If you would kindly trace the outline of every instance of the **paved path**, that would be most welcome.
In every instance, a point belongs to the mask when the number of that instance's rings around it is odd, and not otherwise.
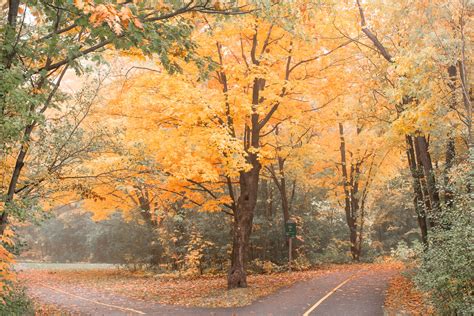
[[[372,316],[383,315],[383,308],[384,294],[390,277],[396,273],[392,270],[369,270],[365,269],[358,271],[340,271],[326,274],[281,290],[246,307],[222,309],[189,308],[164,305],[130,298],[117,295],[112,295],[77,287],[70,289],[59,287],[37,286],[30,288],[30,292],[41,301],[57,305],[78,313],[82,315],[171,315],[175,316],[188,315],[210,316],[231,315],[239,316],[250,315],[292,316],[301,315],[310,316],[321,315],[334,316],[345,315],[352,316],[367,315]]]

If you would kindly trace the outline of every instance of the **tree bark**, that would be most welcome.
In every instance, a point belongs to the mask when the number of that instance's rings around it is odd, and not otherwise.
[[[252,169],[248,171],[242,171],[239,178],[240,194],[234,214],[233,237],[233,244],[231,260],[231,266],[228,275],[228,289],[247,287],[245,266],[248,256],[249,240],[252,229],[252,225],[255,207],[257,202],[259,177],[261,168],[257,155],[252,152],[248,154],[248,162],[252,164]],[[258,140],[258,136],[254,135],[253,143]]]
[[[279,174],[277,175],[272,165],[269,170],[272,178],[280,194],[282,211],[284,224],[290,219],[290,204],[288,196],[286,179],[284,169],[285,159],[281,157],[277,157],[278,164],[279,170]]]
[[[8,216],[8,208],[12,205],[15,194],[15,192],[20,176],[20,175],[25,163],[25,159],[28,151],[28,145],[31,134],[34,128],[33,124],[26,126],[24,135],[25,143],[21,145],[19,153],[16,160],[15,164],[9,184],[7,193],[5,199],[4,208],[2,213],[0,217],[0,236],[2,236],[9,223]]]
[[[428,199],[430,207],[429,210],[430,211],[429,218],[430,226],[434,228],[437,224],[437,218],[439,215],[440,205],[440,201],[439,192],[436,184],[436,180],[429,150],[428,143],[425,136],[415,136],[414,139],[415,146],[415,150],[417,157],[418,161],[422,168],[424,177],[425,185],[425,193],[427,193],[427,197],[424,199]]]
[[[5,41],[12,42],[8,44],[14,45],[14,41],[16,40],[16,36],[17,19],[19,11],[20,1],[18,0],[10,0],[8,4],[8,8],[7,27],[5,31]],[[2,62],[6,69],[10,69],[12,65],[15,54],[15,49],[10,52],[6,52],[2,50]]]
[[[285,244],[288,249],[290,248],[290,242],[288,237],[287,239],[285,228],[287,223],[290,219],[290,212],[291,204],[288,196],[288,192],[286,179],[284,169],[285,159],[281,157],[278,157],[278,162],[280,174],[281,179],[280,177],[279,181],[275,174],[274,179],[280,192],[281,203],[283,215],[283,232],[284,236]],[[293,244],[292,251],[293,259],[296,255],[297,246]],[[294,195],[295,184],[293,187],[292,198]]]
[[[10,0],[8,3],[8,11],[7,26],[5,29],[4,41],[0,50],[0,61],[3,66],[4,70],[0,74],[0,80],[4,81],[4,74],[5,70],[11,69],[14,59],[16,54],[14,49],[9,52],[2,47],[7,47],[7,43],[13,46],[17,36],[16,33],[17,19],[19,11],[19,7],[20,3],[19,0]],[[5,114],[5,109],[6,105],[5,102],[6,94],[9,92],[7,91],[0,90],[0,121]]]
[[[357,205],[353,184],[353,180],[354,180],[352,171],[355,170],[351,164],[351,174],[349,180],[349,175],[347,167],[346,147],[344,133],[344,128],[342,123],[339,123],[340,150],[341,160],[341,169],[343,181],[344,194],[345,200],[345,208],[346,222],[348,226],[349,230],[349,236],[351,245],[350,248],[353,261],[358,261],[359,257],[357,249],[357,226],[356,215],[354,205],[354,201]]]
[[[280,180],[281,190],[281,198],[283,214],[284,223],[287,223],[290,218],[290,214],[288,197],[287,194],[286,181],[284,177],[283,176]]]
[[[451,135],[447,140],[445,157],[444,180],[444,199],[446,207],[452,207],[454,202],[454,193],[451,189],[450,186],[449,173],[454,164],[455,157],[456,153],[455,148],[455,141]]]
[[[426,214],[424,206],[424,200],[422,188],[420,181],[421,176],[418,169],[415,155],[415,151],[412,137],[406,134],[407,153],[408,161],[412,177],[413,183],[414,196],[413,200],[415,209],[417,215],[417,219],[420,230],[423,244],[427,245],[427,240],[428,230],[427,223]]]
[[[233,235],[233,244],[231,260],[231,267],[228,276],[228,289],[247,287],[247,283],[245,266],[248,256],[249,240],[252,229],[252,225],[255,207],[257,199],[259,173],[259,169],[258,167],[248,172],[241,172],[239,183],[241,190],[241,194],[238,199],[236,211],[234,216]]]
[[[260,134],[261,124],[259,120],[259,115],[257,111],[257,107],[260,102],[260,91],[265,87],[265,80],[256,78],[253,84],[252,96],[253,112],[251,116],[251,129],[247,125],[245,129],[244,145],[247,152],[247,163],[251,165],[250,171],[241,171],[239,177],[240,195],[237,201],[236,209],[234,213],[233,238],[233,244],[231,260],[231,266],[228,275],[228,289],[247,287],[247,280],[245,267],[248,255],[249,240],[252,228],[253,217],[258,195],[258,188],[261,166],[256,151],[260,146]],[[256,35],[253,40],[256,41]]]
[[[360,251],[358,239],[362,239],[362,234],[358,235],[359,224],[358,224],[357,220],[359,216],[359,197],[358,199],[359,191],[359,184],[360,166],[358,162],[351,165],[351,172],[350,176],[351,188],[350,192],[351,210],[352,221],[353,223],[351,229],[351,250],[352,256],[354,261],[360,261]]]
[[[444,179],[444,202],[447,207],[452,207],[454,200],[454,192],[450,188],[449,173],[454,164],[455,154],[456,156],[455,147],[455,139],[453,133],[449,132],[447,141],[446,146],[445,156]],[[451,104],[450,106],[454,109],[458,108],[457,107],[456,93],[457,73],[457,68],[454,64],[448,67],[449,82],[448,85],[452,93]]]

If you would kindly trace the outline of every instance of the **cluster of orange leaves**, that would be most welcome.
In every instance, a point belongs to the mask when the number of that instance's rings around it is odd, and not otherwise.
[[[96,5],[93,0],[74,0],[75,6],[86,14],[90,14],[89,20],[95,28],[105,22],[118,36],[122,34],[124,29],[128,28],[131,21],[138,29],[143,29],[143,25],[137,17],[133,15],[131,9],[127,6],[123,6],[118,10],[114,4],[100,4]],[[132,2],[136,4],[136,0]]]
[[[0,236],[0,303],[4,303],[2,301],[3,294],[7,291],[9,291],[11,282],[15,280],[15,274],[11,271],[11,267],[14,262],[13,255],[3,246],[6,245],[13,246],[13,242],[12,239],[13,235],[13,231],[7,228],[2,236]]]

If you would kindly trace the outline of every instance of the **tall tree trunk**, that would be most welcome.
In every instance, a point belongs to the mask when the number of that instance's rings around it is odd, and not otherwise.
[[[452,207],[454,202],[454,192],[450,189],[449,173],[454,164],[455,154],[456,154],[455,149],[455,141],[453,137],[449,136],[447,141],[446,148],[445,158],[444,179],[444,199],[446,207]]]
[[[363,188],[360,200],[360,213],[359,220],[360,218],[358,237],[358,248],[357,250],[358,258],[359,260],[362,252],[363,238],[365,219],[365,208],[370,186],[372,181],[373,169],[375,162],[375,152],[372,155],[372,160],[369,166],[364,187]]]
[[[240,193],[234,213],[233,238],[233,244],[231,260],[231,266],[228,275],[228,289],[243,287],[247,287],[247,283],[245,267],[248,254],[249,242],[251,232],[255,206],[257,202],[259,178],[261,169],[261,165],[255,150],[260,147],[260,134],[261,124],[259,120],[259,115],[257,111],[257,107],[261,100],[259,95],[265,84],[265,80],[256,78],[254,81],[252,94],[253,112],[251,116],[251,129],[246,126],[245,131],[244,143],[247,153],[247,161],[251,166],[250,171],[241,171],[239,178]],[[256,34],[253,39],[256,41]]]
[[[16,36],[17,19],[19,11],[20,1],[18,0],[9,0],[8,9],[7,26],[5,30],[5,38],[6,43],[3,43],[6,48],[8,43],[10,47],[14,46],[17,35]],[[2,52],[1,61],[5,68],[6,69],[10,69],[12,65],[14,58],[16,54],[15,49],[9,51],[2,49],[1,52]]]
[[[150,199],[149,192],[147,188],[136,186],[136,200],[134,197],[133,199],[138,205],[140,214],[143,219],[150,227],[155,228],[158,226],[158,221],[154,217],[152,213],[152,203]]]
[[[22,148],[17,158],[15,165],[9,185],[6,197],[3,211],[0,217],[0,236],[2,236],[9,222],[8,217],[8,208],[13,201],[14,194],[15,192],[16,186],[18,182],[21,171],[24,165],[24,160],[26,156],[27,150]]]
[[[283,227],[282,231],[284,235],[285,245],[289,250],[290,242],[286,236],[286,232],[285,230],[286,224],[290,219],[290,211],[291,205],[290,198],[292,202],[294,196],[295,182],[293,186],[291,197],[289,198],[288,194],[288,190],[285,173],[284,167],[285,159],[281,157],[278,157],[278,161],[280,176],[281,177],[279,180],[276,176],[274,179],[280,192],[281,203],[283,215]],[[297,246],[293,243],[292,252],[292,258],[296,257]]]
[[[462,94],[465,113],[465,123],[467,131],[468,158],[472,165],[474,165],[474,132],[472,128],[473,107],[472,105],[474,101],[474,85],[472,81],[474,74],[474,67],[472,59],[467,49],[472,39],[470,35],[470,28],[468,27],[468,23],[472,18],[470,7],[471,7],[469,2],[462,2],[462,6],[463,8],[462,13],[459,18],[461,49],[460,59],[457,64],[459,72],[460,85]],[[474,186],[474,173],[472,167],[467,180],[467,192],[471,193]]]
[[[440,200],[438,188],[437,188],[435,175],[429,151],[428,143],[425,136],[415,136],[414,139],[415,146],[415,150],[417,157],[418,161],[422,166],[425,183],[425,190],[430,203],[430,211],[429,218],[430,226],[433,227],[437,225],[437,217],[439,216],[440,204]]]
[[[346,147],[343,124],[339,122],[340,151],[341,159],[341,169],[343,181],[344,194],[345,202],[345,208],[346,222],[348,226],[349,230],[349,236],[351,245],[350,247],[352,258],[355,261],[359,260],[357,253],[357,223],[355,219],[354,207],[354,203],[355,195],[353,189],[352,172],[351,175],[351,180],[349,180],[349,176],[347,166]]]
[[[414,146],[412,137],[410,135],[406,135],[407,153],[408,161],[412,177],[413,183],[414,196],[413,200],[419,226],[423,243],[427,246],[427,240],[428,230],[426,214],[425,210],[423,193],[421,184],[420,179],[422,176],[419,171],[417,165]]]
[[[267,179],[262,179],[261,184],[260,190],[262,191],[263,195],[263,199],[264,199],[262,204],[263,212],[264,216],[271,220],[273,216],[273,193],[271,184],[269,183]]]
[[[13,47],[17,37],[16,31],[17,21],[19,10],[20,0],[10,0],[8,3],[8,10],[7,27],[5,28],[4,41],[0,47],[0,62],[2,65],[4,70],[0,73],[0,81],[4,82],[4,78],[5,70],[11,69],[16,53],[15,49],[11,50],[7,50],[8,47]],[[6,96],[8,92],[0,88],[0,124],[2,123],[6,108]]]
[[[234,215],[233,236],[233,244],[231,260],[231,267],[228,276],[228,287],[229,289],[241,287],[247,287],[247,283],[245,265],[248,256],[249,240],[252,229],[252,225],[254,213],[254,209],[257,201],[258,185],[260,169],[260,165],[259,164],[247,172],[241,172],[239,182],[241,193],[237,202],[237,207]]]
[[[284,176],[280,179],[281,191],[281,198],[283,215],[284,223],[287,223],[290,218],[289,202],[288,200],[286,182]]]
[[[281,147],[277,146],[276,150],[279,175],[276,174],[272,165],[270,170],[272,177],[280,193],[281,203],[283,215],[283,223],[284,225],[289,221],[290,217],[289,203],[287,191],[287,187],[285,173],[285,169],[284,169],[286,158],[281,157],[280,154]],[[279,135],[279,129],[278,126],[275,130],[275,135]]]
[[[281,200],[281,204],[283,216],[284,224],[287,223],[290,218],[290,205],[288,196],[288,192],[286,180],[284,167],[285,159],[281,157],[277,157],[278,166],[279,170],[279,175],[276,174],[272,167],[271,172],[273,180],[279,191]]]
[[[274,211],[273,202],[273,187],[267,183],[267,214],[268,218],[272,219],[274,215],[273,209]]]
[[[357,221],[359,215],[359,184],[360,166],[358,162],[351,165],[351,172],[350,176],[351,188],[350,192],[351,210],[351,215],[353,223],[351,229],[351,250],[352,256],[354,261],[360,261],[360,251],[358,239],[363,236],[358,234],[359,225]]]
[[[450,188],[449,173],[454,164],[455,154],[455,139],[453,133],[449,133],[446,145],[445,157],[444,180],[444,202],[447,207],[452,207],[454,199],[454,192]],[[450,89],[452,94],[451,101],[451,108],[456,109],[457,105],[456,95],[457,81],[457,68],[454,64],[448,67],[449,82],[448,85]]]
[[[245,160],[252,168],[247,171],[241,171],[239,178],[240,194],[237,200],[234,212],[233,234],[233,246],[231,260],[231,266],[228,275],[228,289],[247,286],[245,266],[246,260],[248,256],[249,241],[252,228],[252,224],[258,193],[258,188],[260,173],[262,167],[258,159],[258,151],[260,147],[260,132],[267,124],[279,107],[280,102],[275,102],[267,113],[260,120],[259,105],[264,99],[259,93],[265,88],[265,79],[256,77],[253,81],[252,92],[252,111],[250,117],[250,122],[245,124],[243,144],[247,155]],[[258,26],[255,26],[255,32],[252,37],[252,44],[250,54],[250,58],[253,65],[258,66],[260,62],[257,56],[258,38]],[[291,60],[291,49],[290,55],[287,59],[287,63],[285,79],[289,79]],[[228,119],[227,123],[233,131],[233,120]],[[287,88],[283,88],[280,96],[284,97]],[[230,118],[230,111],[227,111],[228,118]],[[225,77],[220,76],[224,82]],[[231,136],[235,136],[234,131]]]

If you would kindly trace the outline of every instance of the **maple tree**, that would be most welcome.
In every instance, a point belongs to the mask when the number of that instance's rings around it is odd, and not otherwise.
[[[184,197],[188,202],[185,207],[195,207],[207,211],[226,211],[234,217],[232,266],[229,275],[229,287],[247,286],[244,266],[258,190],[262,166],[269,164],[274,157],[271,137],[278,129],[298,127],[298,121],[315,110],[307,99],[314,95],[313,88],[315,81],[307,72],[316,70],[314,62],[330,53],[315,53],[310,41],[296,38],[281,26],[258,17],[246,17],[233,24],[225,25],[204,20],[203,27],[208,30],[198,35],[199,53],[213,58],[216,69],[205,83],[196,82],[196,76],[185,72],[176,80],[168,79],[166,74],[154,74],[140,75],[121,86],[122,92],[118,99],[110,102],[119,108],[107,111],[115,115],[120,112],[133,129],[127,132],[132,144],[146,132],[144,154],[153,158],[159,171],[147,173],[151,177],[145,183],[155,189],[156,200],[169,202]],[[147,121],[132,113],[146,113]],[[333,43],[335,51],[345,43]],[[131,187],[126,192],[139,192]],[[177,91],[187,91],[183,97]],[[158,87],[154,82],[162,82]],[[326,101],[323,94],[321,102]],[[150,130],[149,123],[153,124]]]

